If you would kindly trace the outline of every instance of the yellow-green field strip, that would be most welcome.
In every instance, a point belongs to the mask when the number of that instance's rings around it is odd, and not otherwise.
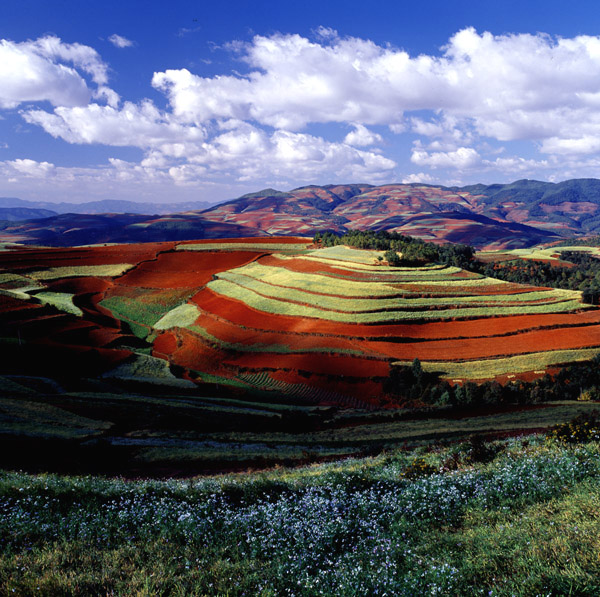
[[[336,246],[313,250],[310,254],[325,260],[335,260],[343,262],[350,262],[354,265],[372,265],[377,262],[377,257],[384,257],[384,251],[357,249],[347,247],[343,245]]]
[[[347,313],[360,313],[372,311],[390,310],[439,308],[443,309],[455,306],[478,304],[483,305],[509,303],[529,304],[540,301],[555,302],[578,300],[581,296],[579,292],[556,289],[511,295],[475,295],[455,297],[427,297],[401,298],[386,296],[379,298],[346,298],[336,294],[318,294],[300,289],[280,286],[262,281],[246,275],[235,272],[241,270],[232,270],[216,274],[217,279],[232,282],[246,289],[277,300],[291,301],[328,310],[341,311]],[[376,295],[378,290],[376,285],[372,285],[371,296]],[[329,288],[329,292],[335,292],[336,288]],[[345,288],[348,292],[353,289]]]
[[[409,291],[404,291],[394,288],[387,283],[378,283],[359,281],[355,281],[329,277],[325,275],[318,274],[294,272],[283,267],[265,266],[255,262],[239,268],[228,270],[228,274],[241,274],[273,285],[324,294],[362,297],[383,296],[395,296],[405,294],[413,294]]]
[[[189,303],[184,303],[169,311],[164,315],[153,325],[154,329],[161,330],[165,330],[177,327],[187,327],[193,325],[201,314],[197,306]]]
[[[442,377],[446,379],[474,380],[479,379],[487,379],[502,375],[532,372],[542,373],[546,368],[567,363],[593,359],[600,351],[600,347],[592,348],[548,351],[525,354],[502,358],[471,361],[454,362],[438,361],[422,361],[421,365],[425,371],[442,373]],[[397,361],[392,364],[396,365],[411,366],[413,362],[405,361]]]
[[[116,277],[121,275],[135,266],[131,264],[110,264],[108,265],[78,266],[55,267],[33,272],[28,272],[27,276],[37,280],[46,280],[73,277],[77,276],[102,277]]]
[[[40,301],[41,303],[50,305],[64,312],[82,317],[83,313],[73,302],[74,294],[67,293],[51,292],[46,291],[44,292],[40,292],[34,295],[34,298]]]
[[[580,298],[580,292],[551,289],[541,290],[533,289],[528,292],[526,286],[514,286],[515,294],[479,295],[473,293],[453,295],[453,286],[462,287],[460,280],[454,279],[437,284],[445,297],[424,298],[423,294],[430,295],[429,291],[424,293],[419,291],[421,283],[411,282],[412,291],[398,288],[389,283],[357,281],[333,278],[318,274],[293,272],[283,268],[252,263],[217,275],[218,278],[227,279],[247,287],[243,280],[247,278],[276,287],[306,292],[312,294],[350,298],[391,299],[387,302],[393,303],[393,297],[409,297],[404,299],[407,306],[421,305],[432,306],[443,304],[479,302],[483,303],[494,302],[525,302],[567,300]],[[496,286],[494,278],[473,279],[473,289],[492,285]],[[263,294],[267,294],[276,298],[295,300],[290,293],[276,294],[257,290]],[[303,300],[299,302],[316,304],[315,300]]]
[[[303,255],[292,257],[295,259],[300,259],[317,263],[345,271],[363,274],[369,274],[381,276],[407,276],[412,277],[425,275],[435,279],[435,276],[445,276],[462,272],[461,268],[453,266],[445,266],[441,265],[429,267],[406,267],[372,266],[346,261],[340,261],[332,259],[327,259],[319,257],[314,257],[310,255]],[[469,272],[467,278],[478,278],[483,277],[479,274]],[[279,258],[285,258],[285,256],[273,255]]]
[[[223,278],[209,282],[208,287],[215,292],[236,300],[240,301],[253,308],[264,312],[273,314],[315,318],[333,321],[352,323],[374,323],[410,320],[433,320],[457,318],[477,318],[494,316],[545,313],[558,313],[569,312],[586,308],[577,300],[566,300],[559,302],[540,304],[514,306],[472,307],[411,311],[407,310],[383,311],[374,313],[362,312],[345,312],[329,310],[307,305],[294,303],[264,295]],[[335,298],[335,307],[339,309],[341,299]]]
[[[479,254],[483,256],[506,255],[514,256],[515,259],[546,260],[550,260],[559,261],[561,253],[566,251],[575,252],[581,252],[588,253],[595,256],[600,257],[600,247],[582,246],[570,246],[550,247],[546,248],[534,247],[526,249],[518,249],[494,251],[483,251]]]

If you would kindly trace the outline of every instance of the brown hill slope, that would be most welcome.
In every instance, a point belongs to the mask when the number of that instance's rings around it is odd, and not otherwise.
[[[368,185],[336,185],[303,187],[284,193],[270,189],[244,196],[204,211],[201,215],[209,221],[241,225],[262,230],[268,234],[300,234],[309,235],[320,230],[346,231],[350,229],[397,231],[436,242],[455,242],[472,244],[478,247],[511,248],[525,247],[558,238],[552,230],[541,230],[496,214],[486,215],[486,204],[480,195],[460,190],[424,185],[393,184],[375,187]]]
[[[92,216],[69,214],[18,223],[0,222],[0,240],[53,245],[72,245],[105,242],[142,242],[212,238],[290,235],[310,236],[317,231],[330,230],[341,233],[351,229],[396,231],[441,243],[450,242],[468,243],[480,248],[520,248],[554,240],[560,236],[600,232],[600,179],[566,181],[557,184],[525,180],[503,185],[477,185],[461,188],[414,184],[394,184],[375,186],[366,184],[312,185],[285,192],[269,189],[249,194],[202,211],[191,211],[168,215],[109,214]]]

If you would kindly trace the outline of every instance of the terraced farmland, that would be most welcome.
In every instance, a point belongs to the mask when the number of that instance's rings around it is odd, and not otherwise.
[[[99,351],[94,358],[113,352],[102,372],[131,361],[139,353],[166,359],[177,376],[201,386],[240,394],[285,395],[294,403],[375,406],[390,403],[384,389],[393,365],[409,365],[418,357],[425,371],[432,371],[454,383],[476,380],[538,377],[562,364],[591,359],[600,349],[600,309],[582,303],[579,291],[542,288],[505,282],[449,266],[389,267],[377,259],[382,253],[339,246],[325,249],[310,248],[308,240],[271,238],[185,243],[170,243],[132,248],[105,247],[65,250],[43,252],[29,249],[0,256],[0,293],[6,295],[5,313],[19,313],[20,333],[25,340],[58,346]]]

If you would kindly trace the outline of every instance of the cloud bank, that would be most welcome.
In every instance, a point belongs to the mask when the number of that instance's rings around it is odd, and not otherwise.
[[[141,148],[145,155],[136,167],[181,186],[228,180],[251,185],[269,181],[296,183],[332,181],[472,181],[473,177],[495,175],[500,181],[513,174],[548,178],[591,175],[600,160],[600,37],[555,38],[542,34],[495,35],[466,28],[453,35],[437,55],[412,55],[400,48],[353,37],[340,37],[334,30],[321,28],[312,39],[295,34],[256,35],[250,42],[232,42],[227,49],[245,71],[204,77],[181,67],[155,72],[149,84],[164,95],[166,107],[160,108],[150,100],[123,102],[108,85],[108,68],[93,48],[48,37],[20,43],[5,40],[0,43],[0,108],[20,108],[24,120],[69,143]],[[115,33],[108,39],[119,48],[133,43]],[[118,161],[107,165],[118,176],[124,172]],[[525,143],[529,146],[524,154],[513,151]],[[403,146],[409,158],[399,164]]]

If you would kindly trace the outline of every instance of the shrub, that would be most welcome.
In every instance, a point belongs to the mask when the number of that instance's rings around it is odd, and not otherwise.
[[[422,457],[416,457],[406,468],[402,473],[402,477],[409,479],[413,479],[428,476],[436,472],[437,468],[430,464]]]
[[[600,399],[600,391],[597,386],[592,386],[594,387],[587,388],[581,391],[580,395],[577,397],[578,401],[595,401]]]
[[[389,266],[400,266],[402,261],[401,262],[401,258],[395,250],[391,249],[389,249],[389,250],[385,252],[384,257],[386,261],[387,261]]]
[[[478,435],[474,435],[469,440],[466,447],[466,460],[470,463],[487,463],[492,461],[501,450],[501,446],[491,443],[485,442],[482,436]]]
[[[569,422],[556,425],[549,430],[546,437],[550,440],[554,440],[563,443],[570,444],[587,442],[593,440],[600,440],[600,411],[595,410],[588,413],[584,413],[576,417]]]

